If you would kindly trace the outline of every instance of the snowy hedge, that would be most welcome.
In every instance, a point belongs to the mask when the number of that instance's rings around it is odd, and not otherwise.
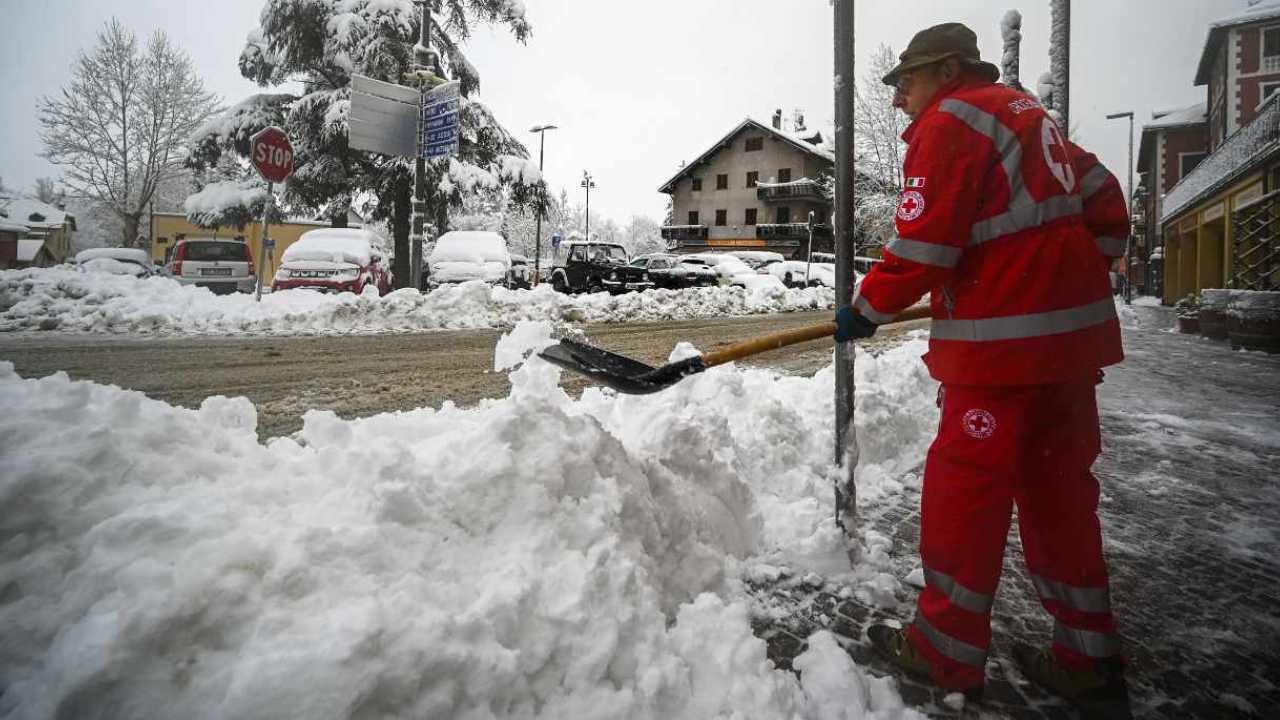
[[[0,271],[0,331],[51,330],[90,333],[237,334],[291,335],[308,334],[350,334],[509,327],[522,320],[545,320],[553,323],[659,321],[828,309],[834,307],[834,292],[827,288],[746,290],[734,287],[662,290],[613,296],[606,293],[575,296],[560,295],[544,284],[533,290],[509,290],[477,282],[444,287],[426,294],[408,288],[383,296],[327,295],[305,289],[266,294],[258,304],[250,294],[215,295],[206,289],[184,285],[163,276],[140,279],[85,272],[69,267]]]

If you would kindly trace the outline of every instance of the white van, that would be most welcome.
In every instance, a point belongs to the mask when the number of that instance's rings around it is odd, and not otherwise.
[[[443,284],[460,283],[478,280],[491,284],[499,284],[505,281],[512,264],[505,240],[499,233],[482,231],[454,231],[443,234],[437,241],[426,261],[424,277],[427,289],[435,288]]]

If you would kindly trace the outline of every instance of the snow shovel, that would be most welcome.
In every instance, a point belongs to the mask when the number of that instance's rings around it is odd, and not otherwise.
[[[833,321],[785,331],[742,341],[714,351],[657,367],[571,339],[564,339],[540,352],[540,357],[558,366],[587,376],[624,394],[650,394],[674,385],[686,376],[702,372],[709,368],[787,346],[833,336],[838,327]],[[894,323],[930,317],[929,306],[913,306],[897,316]]]

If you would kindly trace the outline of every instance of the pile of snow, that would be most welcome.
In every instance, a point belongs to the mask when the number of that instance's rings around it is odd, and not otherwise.
[[[0,713],[8,717],[274,717],[821,718],[922,717],[904,708],[892,682],[867,677],[826,632],[794,663],[802,678],[774,669],[751,625],[741,578],[750,564],[795,551],[843,559],[846,548],[831,519],[832,370],[807,379],[718,367],[655,396],[625,397],[590,389],[576,402],[557,387],[559,370],[535,359],[511,373],[512,394],[465,411],[450,405],[345,422],[328,412],[311,411],[296,437],[257,441],[255,408],[244,398],[210,398],[197,410],[177,408],[138,393],[55,376],[25,381],[0,362],[0,433],[6,440],[0,461],[0,573],[3,582]],[[879,474],[920,461],[937,417],[920,355],[925,343],[916,340],[879,358],[861,355],[857,364],[864,487],[874,494]],[[494,353],[502,367],[549,341],[549,324],[518,325]],[[881,587],[888,565],[865,560],[851,582]]]
[[[80,272],[68,267],[0,271],[0,332],[42,329],[72,332],[295,335],[302,334],[362,334],[450,329],[505,328],[524,320],[541,320],[555,323],[657,321],[831,309],[834,305],[834,292],[827,288],[788,289],[776,287],[749,290],[738,286],[654,291],[613,296],[606,293],[575,296],[557,294],[546,284],[532,290],[510,290],[477,282],[445,286],[425,294],[409,288],[383,296],[343,294],[330,295],[308,290],[289,290],[264,295],[260,303],[250,294],[215,295],[203,288],[183,285],[166,277],[137,278]]]

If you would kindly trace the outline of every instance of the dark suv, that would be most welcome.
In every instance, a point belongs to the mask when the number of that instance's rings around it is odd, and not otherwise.
[[[562,257],[557,259],[550,280],[555,291],[566,293],[607,291],[614,294],[652,289],[654,285],[645,269],[628,265],[627,253],[621,245],[595,242],[572,242],[561,247]]]

